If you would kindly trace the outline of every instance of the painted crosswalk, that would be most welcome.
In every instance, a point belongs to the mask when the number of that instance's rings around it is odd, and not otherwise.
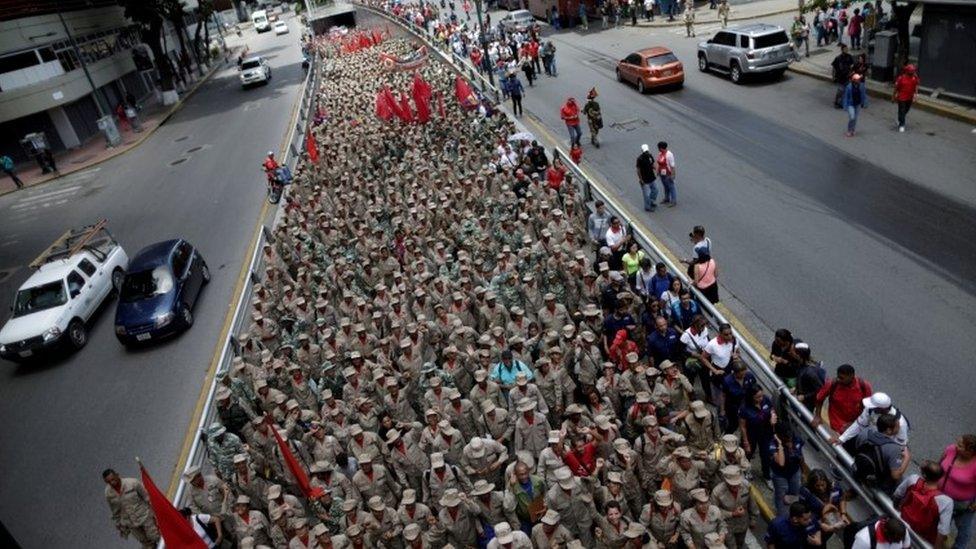
[[[7,208],[11,217],[20,214],[28,214],[41,210],[66,204],[76,196],[90,188],[101,169],[96,167],[62,177],[56,183],[45,185],[14,193],[9,196],[12,200]]]

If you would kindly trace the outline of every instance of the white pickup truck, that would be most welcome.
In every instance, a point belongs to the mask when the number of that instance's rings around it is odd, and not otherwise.
[[[23,361],[64,345],[76,350],[86,345],[88,322],[106,299],[120,290],[129,260],[124,250],[108,231],[106,221],[102,220],[91,226],[76,230],[68,230],[30,264],[35,271],[18,290],[12,308],[12,315],[0,331],[0,357],[14,361]]]

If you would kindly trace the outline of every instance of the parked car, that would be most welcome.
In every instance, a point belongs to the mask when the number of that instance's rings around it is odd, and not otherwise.
[[[534,16],[527,10],[523,9],[519,9],[510,12],[503,17],[500,21],[502,28],[507,32],[519,32],[524,33],[535,24]]]
[[[15,297],[11,317],[0,331],[0,357],[14,361],[23,361],[57,348],[66,347],[75,350],[84,347],[88,340],[88,324],[105,300],[120,290],[129,261],[127,254],[108,231],[106,221],[102,220],[95,224],[81,229],[67,231],[30,264],[35,271],[20,287]]]
[[[202,287],[210,281],[211,273],[202,255],[188,242],[182,239],[173,239],[153,244],[139,251],[130,263],[122,285],[116,312],[115,323],[116,336],[124,346],[159,339],[190,328],[194,323],[193,308],[201,293]]]
[[[258,56],[254,56],[243,60],[240,67],[240,80],[243,88],[257,84],[267,84],[270,80],[272,76],[271,68],[264,59]]]
[[[715,70],[729,74],[732,81],[739,84],[746,75],[766,73],[779,77],[783,75],[794,56],[787,33],[781,26],[759,23],[727,28],[718,32],[712,38],[698,45],[698,64],[701,71]]]
[[[287,24],[283,21],[279,21],[274,24],[273,29],[276,35],[281,35],[289,33],[289,28]]]
[[[681,87],[684,82],[683,65],[669,49],[662,47],[652,47],[639,50],[619,61],[616,70],[617,81],[628,82],[636,85],[639,92],[643,94],[646,90],[668,86]]]

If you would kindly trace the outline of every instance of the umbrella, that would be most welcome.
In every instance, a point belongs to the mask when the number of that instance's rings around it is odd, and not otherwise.
[[[508,142],[523,141],[530,141],[534,140],[534,136],[528,132],[518,132],[508,137]]]

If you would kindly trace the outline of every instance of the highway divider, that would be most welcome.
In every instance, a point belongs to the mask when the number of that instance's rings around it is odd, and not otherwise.
[[[840,446],[831,443],[831,434],[823,424],[815,430],[811,424],[814,415],[795,396],[788,387],[774,372],[763,351],[757,350],[733,327],[743,361],[768,394],[777,398],[778,409],[786,412],[792,427],[828,464],[832,473],[857,494],[861,501],[866,505],[868,514],[900,516],[892,501],[886,494],[858,482],[851,473],[853,457]],[[558,144],[553,149],[573,175],[574,180],[590,207],[598,200],[603,201],[611,215],[616,215],[627,225],[629,232],[654,263],[663,262],[671,273],[675,274],[694,295],[714,331],[720,323],[734,325],[695,288],[683,269],[673,262],[670,255],[656,244],[644,223],[637,222],[615,193],[593,179],[571,160],[567,152]],[[444,42],[414,23],[369,6],[354,2],[358,8],[385,18],[405,28],[434,51],[459,74],[467,76],[483,95],[499,102],[501,92],[494,86],[464,58],[458,55]],[[930,549],[931,545],[909,529],[914,548]],[[515,120],[516,125],[524,127],[519,120]]]

